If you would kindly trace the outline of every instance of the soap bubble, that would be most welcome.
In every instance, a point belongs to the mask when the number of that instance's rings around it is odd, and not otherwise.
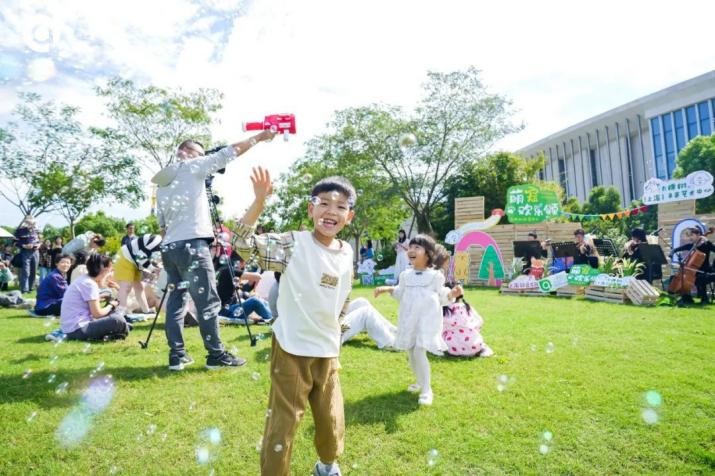
[[[56,374],[49,374],[47,382],[49,383],[53,383],[56,379]]]
[[[657,423],[659,419],[659,416],[656,410],[651,408],[646,408],[641,411],[641,416],[644,422],[649,425],[652,425]]]
[[[540,454],[545,455],[549,452],[550,449],[548,445],[544,444],[540,444],[542,445],[539,445],[539,450]]]
[[[201,294],[203,294],[205,290],[205,288],[203,287],[199,287],[198,289],[198,293]]]
[[[258,440],[255,446],[256,451],[259,452],[261,451],[262,447],[263,440],[262,438]]]
[[[191,411],[193,411],[196,407],[196,403],[197,402],[194,401],[190,402],[188,410]]]
[[[54,61],[50,58],[36,58],[29,62],[27,69],[27,75],[29,79],[35,82],[43,82],[50,79],[56,75],[56,69]]]
[[[95,369],[97,372],[101,372],[105,367],[105,363],[102,361],[100,361]]]
[[[269,418],[271,416],[272,412],[272,410],[271,409],[267,409],[265,415],[266,418]]]
[[[646,391],[645,397],[646,403],[652,407],[655,407],[660,406],[662,402],[662,397],[657,391],[651,390],[647,392]]]
[[[276,444],[273,449],[275,450],[273,451],[277,453],[282,451],[283,449],[283,445],[279,443],[280,444]]]
[[[116,388],[113,380],[111,376],[94,379],[90,382],[81,399],[81,406],[91,413],[96,414],[105,410],[111,402],[114,396]]]
[[[210,335],[207,335],[205,339],[207,342],[211,341],[212,337],[212,335],[208,334]]]
[[[175,285],[172,283],[167,285],[167,291],[173,291],[175,289]]]
[[[26,419],[27,422],[29,423],[35,419],[37,417],[38,413],[37,411],[34,411],[30,413]]]
[[[148,425],[146,433],[149,435],[153,434],[156,430],[157,429],[157,425],[152,423]]]
[[[411,133],[405,133],[400,136],[398,142],[399,146],[403,151],[417,144],[417,139],[415,135]]]
[[[427,454],[427,463],[429,467],[436,465],[438,461],[439,455],[439,453],[437,449],[430,449]]]
[[[380,253],[379,252],[376,256],[377,261],[382,261],[383,259],[383,255]]]
[[[206,438],[211,444],[216,445],[220,444],[221,440],[221,433],[219,429],[215,427],[213,427],[206,430],[205,429],[205,434]]]
[[[68,386],[69,388],[69,383],[67,382],[62,382],[56,387],[55,392],[55,393],[59,395],[61,394],[65,394],[67,391]]]
[[[199,281],[199,276],[194,276],[193,278],[193,282],[196,283]]]
[[[86,343],[83,347],[83,353],[88,353],[91,349],[91,345],[90,343]]]
[[[109,470],[109,474],[111,475],[118,474],[116,473],[120,470],[119,469],[116,465],[112,465]]]
[[[198,464],[203,465],[208,464],[210,460],[210,452],[208,448],[206,447],[197,447],[196,450],[196,459]]]
[[[50,358],[49,363],[51,366],[55,366],[56,365],[58,360],[58,356],[56,355],[52,355]]]
[[[252,380],[257,381],[260,379],[260,374],[257,372],[253,372],[251,375]]]
[[[555,346],[552,342],[548,342],[546,345],[545,350],[547,354],[550,354],[554,352],[555,350]]]
[[[235,277],[233,280],[233,286],[237,288],[241,286],[241,281],[239,277]]]
[[[535,344],[531,344],[530,346],[530,350],[533,352],[536,352],[537,350],[537,346]]]
[[[553,437],[553,434],[549,431],[545,431],[542,435],[543,440],[547,441],[548,442],[552,441]]]
[[[53,45],[59,38],[59,29],[50,17],[42,16],[37,16],[29,20],[23,29],[22,36],[25,43],[28,48],[37,53],[49,53]]]
[[[190,283],[187,281],[183,281],[179,283],[178,282],[177,289],[179,289],[180,290],[188,288]]]
[[[209,311],[207,311],[202,314],[204,320],[208,320],[212,318],[212,313]]]
[[[25,370],[22,376],[23,379],[27,379],[31,377],[32,373],[32,369],[29,368]]]
[[[302,175],[302,181],[307,182],[312,182],[313,178],[311,174],[310,173],[306,173]]]

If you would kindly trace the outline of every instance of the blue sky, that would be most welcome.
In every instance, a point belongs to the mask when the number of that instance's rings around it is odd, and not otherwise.
[[[450,71],[474,65],[481,69],[489,89],[509,96],[525,129],[498,144],[499,148],[516,149],[577,122],[644,95],[708,71],[715,66],[712,29],[715,2],[707,1],[515,1],[483,2],[448,0],[440,2],[389,0],[338,1],[318,0],[170,0],[107,2],[71,0],[45,2],[4,0],[0,16],[0,29],[4,32],[0,52],[0,124],[8,120],[19,90],[34,90],[50,98],[82,107],[81,120],[95,124],[108,124],[101,102],[91,89],[116,74],[144,83],[179,88],[216,87],[225,94],[224,108],[213,131],[216,139],[235,140],[245,137],[240,124],[270,113],[293,112],[298,118],[299,134],[290,141],[264,144],[232,165],[216,184],[229,214],[240,214],[250,201],[248,170],[255,164],[267,165],[275,176],[286,169],[301,154],[303,142],[321,131],[335,109],[378,102],[414,107],[420,96],[420,87],[428,70]],[[115,205],[108,209],[114,215],[134,218],[148,214],[148,204],[137,210]],[[0,206],[0,224],[13,224],[20,217],[4,202]],[[59,217],[42,216],[40,222],[62,223]]]

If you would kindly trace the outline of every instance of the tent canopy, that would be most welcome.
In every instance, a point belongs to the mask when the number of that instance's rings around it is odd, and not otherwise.
[[[14,236],[9,232],[4,229],[5,228],[0,227],[0,238],[13,238]]]

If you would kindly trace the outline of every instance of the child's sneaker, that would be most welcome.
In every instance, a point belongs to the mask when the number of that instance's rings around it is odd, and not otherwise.
[[[242,358],[233,356],[231,353],[225,351],[217,356],[208,356],[207,359],[206,368],[210,370],[214,370],[222,368],[231,367],[236,367],[244,365],[246,362],[246,360]]]
[[[432,405],[433,401],[433,392],[430,392],[421,394],[420,395],[418,400],[418,404],[423,405]]]
[[[66,339],[66,335],[60,330],[62,329],[56,329],[56,330],[46,335],[45,338],[46,341],[56,342],[60,342],[65,340]]]
[[[341,476],[341,472],[339,467],[336,462],[329,465],[327,465],[319,461],[315,465],[311,476]]]
[[[418,393],[421,391],[421,387],[419,384],[415,383],[412,384],[411,384],[407,387],[407,391],[411,393]]]
[[[170,356],[169,363],[169,370],[176,371],[180,371],[184,369],[184,367],[188,366],[194,363],[194,360],[187,354],[183,356]]]

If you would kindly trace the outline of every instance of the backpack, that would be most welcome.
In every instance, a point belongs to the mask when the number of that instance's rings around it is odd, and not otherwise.
[[[474,356],[479,354],[486,348],[480,332],[483,322],[481,316],[470,306],[465,302],[461,300],[443,308],[443,328],[442,337],[447,347],[447,353],[451,355],[460,356]]]

